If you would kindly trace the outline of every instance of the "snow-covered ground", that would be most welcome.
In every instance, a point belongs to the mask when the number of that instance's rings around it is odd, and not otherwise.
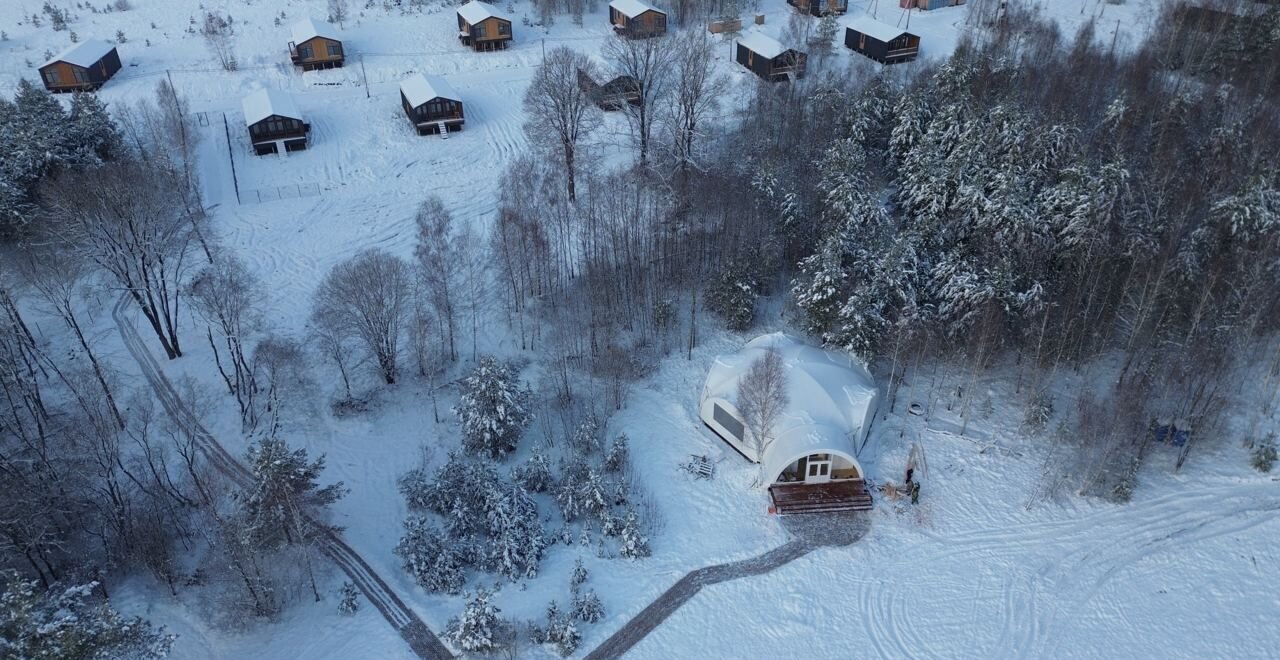
[[[862,461],[873,477],[898,479],[911,441],[925,446],[931,467],[921,508],[879,504],[868,536],[849,548],[818,550],[770,574],[707,588],[634,649],[629,657],[954,657],[1272,657],[1280,645],[1277,548],[1280,484],[1249,469],[1243,450],[1233,445],[1197,453],[1183,471],[1172,473],[1172,457],[1158,454],[1147,464],[1133,502],[1122,506],[1069,496],[1033,502],[1047,443],[1018,433],[1016,397],[996,378],[993,415],[971,420],[962,437],[942,413],[932,420],[892,414],[878,424]],[[545,48],[566,45],[595,54],[608,34],[603,4],[578,27],[562,15],[550,29],[527,26],[528,3],[514,4],[516,44],[504,53],[474,53],[457,43],[452,9],[406,14],[354,7],[346,28],[347,68],[300,74],[287,64],[288,23],[325,14],[323,0],[242,3],[187,0],[133,0],[130,12],[78,13],[70,27],[82,38],[128,37],[119,47],[125,67],[99,94],[119,106],[147,96],[167,76],[188,98],[201,130],[200,168],[212,225],[221,243],[244,259],[270,290],[270,323],[282,332],[301,333],[315,285],[332,265],[369,246],[411,255],[416,207],[428,193],[441,196],[454,216],[483,230],[492,218],[501,170],[525,145],[520,100]],[[610,418],[609,434],[628,433],[634,462],[665,521],[649,559],[637,563],[597,557],[594,548],[553,546],[535,580],[503,586],[495,601],[507,616],[534,620],[552,598],[565,603],[573,560],[583,558],[607,612],[605,622],[584,628],[583,653],[595,647],[688,570],[763,553],[787,540],[777,520],[765,514],[765,493],[751,487],[757,472],[707,432],[697,418],[697,397],[710,359],[741,344],[742,337],[714,333],[687,359],[677,352],[632,390],[625,408]],[[345,537],[437,632],[460,610],[463,599],[424,593],[392,555],[406,511],[394,482],[430,446],[436,465],[458,441],[447,394],[439,403],[444,422],[435,424],[425,386],[409,381],[379,395],[376,414],[335,419],[320,394],[308,424],[291,429],[290,442],[327,456],[326,478],[344,481],[352,491],[334,507]],[[408,658],[406,645],[370,606],[351,618],[336,614],[333,600],[297,603],[279,622],[236,634],[211,628],[190,608],[140,578],[114,592],[118,607],[145,615],[179,633],[176,658]],[[311,149],[286,156],[251,156],[239,110],[242,95],[263,85],[292,92],[313,128]],[[397,83],[412,71],[443,75],[465,98],[468,126],[448,139],[416,136],[399,108]],[[52,52],[68,46],[68,33],[16,23],[40,9],[34,0],[0,1],[0,92],[7,94]],[[1131,46],[1144,33],[1160,0],[1131,0],[1119,6],[1099,0],[1027,0],[1071,31],[1096,16],[1099,38]],[[198,35],[185,32],[199,6],[231,13],[237,20],[237,73],[220,72]],[[970,28],[965,7],[909,15],[925,58],[946,57]],[[229,401],[214,397],[208,415],[209,428],[235,453],[246,448]],[[176,381],[185,375],[215,386],[208,348],[189,338],[187,358],[165,366]],[[784,37],[793,11],[781,0],[761,0],[765,32]],[[719,458],[715,480],[695,481],[676,468],[691,452]],[[889,0],[854,0],[851,13],[875,6],[879,20],[905,26],[908,17]],[[515,353],[501,323],[482,330],[483,350]],[[731,62],[728,43],[716,56],[740,92],[755,83],[751,75]],[[133,372],[128,357],[105,335],[105,353],[127,376]],[[839,47],[828,66],[875,66]],[[607,138],[606,152],[621,153],[621,141]],[[613,117],[606,137],[622,131]]]

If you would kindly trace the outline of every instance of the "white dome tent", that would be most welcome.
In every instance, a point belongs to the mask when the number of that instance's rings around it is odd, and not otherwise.
[[[761,465],[775,506],[770,509],[782,513],[869,508],[870,500],[863,483],[865,472],[856,457],[877,411],[879,393],[868,370],[848,356],[811,346],[781,332],[755,338],[736,353],[717,357],[709,372],[700,403],[700,415],[705,424],[746,458]],[[737,405],[738,387],[753,363],[772,349],[777,350],[784,366],[788,402],[772,426],[773,441],[761,452]]]

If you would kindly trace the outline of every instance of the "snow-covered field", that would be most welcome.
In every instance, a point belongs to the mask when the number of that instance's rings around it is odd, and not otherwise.
[[[991,417],[971,421],[962,437],[943,413],[931,420],[892,413],[877,426],[863,462],[873,477],[898,479],[911,441],[925,446],[931,467],[921,508],[880,502],[867,537],[851,547],[816,551],[767,575],[708,587],[629,654],[629,658],[806,656],[811,657],[1274,657],[1280,642],[1279,483],[1248,468],[1244,450],[1232,445],[1198,453],[1178,474],[1159,452],[1145,467],[1133,502],[1122,506],[1069,496],[1047,501],[1033,499],[1045,460],[1046,444],[1018,433],[1016,398],[998,378],[990,384],[997,404]],[[150,94],[167,75],[188,99],[201,127],[200,168],[213,228],[222,244],[246,260],[271,291],[270,323],[284,332],[301,333],[315,285],[331,266],[364,248],[379,247],[407,257],[412,251],[415,209],[427,194],[438,194],[457,218],[484,230],[494,213],[500,172],[525,144],[520,99],[545,49],[564,44],[596,55],[608,33],[603,4],[578,27],[565,15],[549,30],[523,25],[529,4],[514,4],[516,42],[504,53],[474,53],[457,43],[452,9],[403,14],[356,6],[346,28],[347,68],[302,74],[287,64],[287,25],[300,17],[324,15],[324,1],[257,2],[134,0],[130,12],[78,13],[70,27],[82,38],[109,38],[122,29],[124,69],[99,93],[110,104],[123,105]],[[709,360],[744,340],[724,333],[706,338],[688,361],[678,352],[632,390],[626,407],[609,419],[610,434],[628,433],[637,470],[664,515],[653,557],[636,563],[597,557],[594,548],[553,546],[535,580],[503,585],[496,601],[506,617],[537,619],[549,599],[567,600],[569,570],[581,556],[608,614],[605,622],[584,628],[583,653],[593,649],[687,571],[701,566],[746,558],[786,542],[781,525],[765,513],[765,493],[750,486],[757,472],[707,432],[697,418],[697,397]],[[380,395],[376,415],[335,419],[317,397],[315,415],[288,440],[328,459],[326,478],[344,481],[352,491],[334,507],[345,537],[437,632],[460,610],[463,599],[424,593],[392,555],[406,511],[394,482],[430,446],[435,464],[457,443],[457,428],[441,398],[442,423],[435,424],[425,386],[408,381]],[[371,607],[347,618],[334,612],[334,600],[294,605],[279,622],[235,634],[211,628],[190,608],[140,578],[114,593],[119,608],[145,615],[179,633],[176,658],[410,658],[404,642]],[[262,85],[291,91],[313,128],[311,149],[286,156],[251,156],[239,108],[242,95]],[[399,107],[397,82],[412,71],[445,75],[467,103],[467,129],[446,139],[416,136]],[[17,21],[40,10],[33,0],[0,2],[0,91],[7,95],[69,37]],[[1131,0],[1120,6],[1097,0],[1040,0],[1034,4],[1070,32],[1097,16],[1099,39],[1135,44],[1161,0]],[[237,19],[238,72],[221,72],[198,35],[185,32],[198,7],[228,12]],[[910,28],[924,37],[924,58],[946,57],[969,28],[964,7],[910,15]],[[189,339],[189,356],[167,366],[170,376],[215,384],[207,347]],[[246,448],[229,401],[214,398],[207,424],[234,453]],[[694,481],[676,468],[691,452],[720,458],[714,481]],[[765,32],[784,36],[792,10],[781,0],[760,0]],[[516,353],[497,320],[482,330],[482,350]],[[880,21],[906,23],[895,2],[856,0],[851,13],[876,3]],[[728,43],[716,57],[739,91],[755,80],[729,60]],[[840,47],[827,66],[873,66]],[[129,376],[128,355],[107,347],[107,355]],[[613,117],[605,135],[624,130]]]

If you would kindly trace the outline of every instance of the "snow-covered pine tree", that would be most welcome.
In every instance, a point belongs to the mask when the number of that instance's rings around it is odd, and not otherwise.
[[[542,451],[535,450],[523,465],[517,467],[512,470],[512,480],[519,484],[527,491],[537,493],[544,493],[551,489],[554,484],[554,480],[547,457]]]
[[[583,455],[590,455],[600,450],[601,446],[601,439],[602,425],[598,417],[593,413],[588,413],[575,428],[570,438],[570,446],[576,451]]]
[[[72,98],[71,106],[68,118],[68,133],[66,141],[69,146],[68,160],[77,164],[94,165],[111,159],[120,154],[123,148],[123,143],[117,127],[107,111],[106,107],[95,94],[85,93],[77,93]]]
[[[248,522],[247,530],[256,544],[265,547],[273,547],[282,542],[297,543],[318,532],[316,519],[326,507],[342,497],[346,491],[341,481],[321,488],[318,481],[325,464],[323,455],[311,462],[305,449],[291,450],[281,438],[265,438],[249,448],[248,457],[251,484],[239,497]]]
[[[411,515],[404,521],[405,533],[395,548],[394,553],[401,558],[406,571],[413,576],[419,585],[431,592],[458,593],[465,582],[462,563],[455,544],[447,540],[442,532],[425,517],[420,515]]]
[[[576,592],[581,585],[585,584],[589,577],[589,573],[582,561],[580,557],[576,561],[570,577],[570,586],[571,590]]]
[[[491,504],[488,512],[489,540],[488,545],[490,562],[500,574],[512,580],[535,577],[546,544],[545,533],[539,519],[536,505],[530,496],[520,485],[513,483],[505,487],[501,495]]]
[[[473,371],[461,380],[461,399],[453,410],[461,419],[463,430],[463,446],[469,453],[497,459],[514,450],[520,437],[533,417],[529,407],[531,395],[529,390],[522,388],[514,372],[492,356],[483,356]]]
[[[629,466],[629,444],[628,437],[625,433],[621,433],[615,438],[605,456],[603,464],[604,468],[607,472],[622,472]]]
[[[604,618],[604,610],[601,601],[593,590],[589,590],[582,594],[575,595],[572,601],[571,612],[571,617],[586,623],[596,623]]]
[[[576,455],[561,465],[561,475],[553,490],[553,495],[561,511],[562,516],[566,522],[572,522],[588,511],[587,503],[582,499],[580,486],[588,477],[591,471],[584,457]]]
[[[838,235],[825,240],[817,253],[803,259],[798,265],[800,274],[792,283],[792,293],[798,306],[804,313],[805,330],[820,337],[835,325],[846,296],[845,289],[846,276],[842,262],[844,253],[843,241]]]
[[[348,581],[343,583],[340,592],[340,601],[338,605],[338,613],[345,615],[353,615],[360,609],[359,596],[360,594],[354,583]]]
[[[93,596],[94,583],[41,592],[37,582],[11,577],[6,583],[0,598],[0,657],[39,660],[131,658],[138,660],[157,660],[168,655],[176,637],[137,617],[127,618]]]
[[[633,509],[629,509],[626,514],[620,535],[620,542],[619,555],[632,560],[651,556],[651,551],[648,540],[641,529],[638,515]]]
[[[500,610],[490,602],[492,594],[484,589],[478,589],[475,595],[464,607],[462,615],[449,621],[446,628],[445,635],[451,642],[464,651],[475,653],[484,653],[498,650],[501,630],[503,623],[499,617]]]

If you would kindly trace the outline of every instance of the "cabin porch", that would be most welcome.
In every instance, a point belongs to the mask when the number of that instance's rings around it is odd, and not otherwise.
[[[862,479],[846,479],[817,483],[794,482],[790,483],[775,483],[769,489],[771,501],[769,512],[781,515],[843,511],[863,511],[872,509],[872,497]]]

